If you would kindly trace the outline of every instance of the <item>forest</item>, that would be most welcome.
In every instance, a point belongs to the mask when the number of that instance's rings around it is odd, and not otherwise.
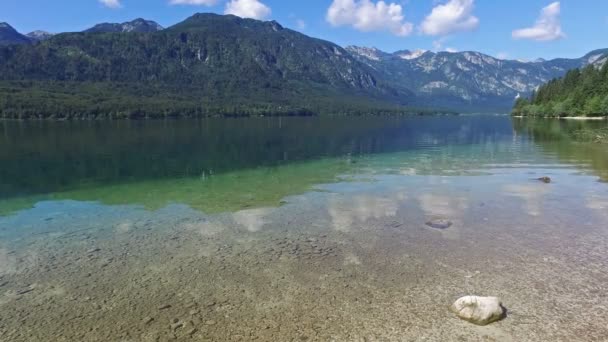
[[[516,102],[512,114],[518,116],[558,117],[577,116],[586,116],[591,117],[608,115],[608,62],[600,68],[590,65],[582,69],[574,69],[570,71],[562,78],[554,79],[538,88],[529,98],[520,97]]]
[[[178,117],[295,115],[302,116],[332,114],[339,115],[420,113],[410,107],[411,93],[404,89],[395,88],[377,79],[373,69],[357,61],[339,46],[286,29],[275,22],[263,22],[231,16],[197,14],[170,28],[159,32],[97,33],[62,33],[40,43],[0,46],[0,118],[11,119],[45,118],[62,119],[91,118],[132,119]]]
[[[17,81],[0,81],[0,119],[53,119],[60,120],[83,119],[148,119],[261,116],[301,116],[344,115],[391,115],[436,113],[431,110],[409,108],[363,97],[305,91],[298,94],[284,89],[259,89],[253,92],[251,88],[238,91],[227,91],[221,96],[205,96],[205,91],[196,87],[176,86],[162,83],[126,82]],[[267,93],[261,96],[258,92]]]

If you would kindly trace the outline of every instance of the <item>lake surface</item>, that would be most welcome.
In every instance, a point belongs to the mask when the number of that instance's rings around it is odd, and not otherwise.
[[[463,341],[606,341],[608,325],[608,145],[577,142],[571,137],[576,130],[608,126],[606,122],[515,119],[494,115],[384,118],[269,118],[186,121],[0,122],[0,341]],[[446,309],[458,297],[469,294],[499,296],[509,311],[506,319],[482,328],[460,320]],[[451,222],[448,229],[434,229],[426,223],[439,218]],[[546,176],[553,180],[549,185],[537,179]]]

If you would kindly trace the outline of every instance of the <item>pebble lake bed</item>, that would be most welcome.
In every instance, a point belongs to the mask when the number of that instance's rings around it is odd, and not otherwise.
[[[608,211],[608,152],[550,137],[511,125],[509,117],[411,118],[420,131],[411,135],[416,147],[395,140],[409,132],[409,123],[391,122],[390,127],[402,127],[398,135],[371,133],[320,145],[341,151],[322,155],[323,163],[314,158],[253,176],[245,168],[230,175],[244,191],[232,192],[225,209],[199,203],[191,194],[168,193],[166,198],[148,199],[132,179],[113,187],[113,196],[97,190],[52,189],[65,195],[42,195],[33,191],[24,197],[6,196],[5,213],[0,218],[0,341],[605,341],[608,334]],[[450,311],[451,304],[466,295],[497,296],[506,309],[506,318],[484,326],[470,324]],[[309,172],[311,164],[336,174],[310,180],[304,188],[301,175]],[[297,151],[292,138],[279,139],[280,150]],[[11,189],[38,184],[12,181],[0,189]],[[448,122],[442,131],[424,123],[440,119]],[[6,166],[18,160],[0,152],[0,161]],[[501,128],[481,129],[484,119]],[[272,193],[258,200],[255,193]],[[214,196],[227,192],[214,187]],[[114,200],[124,193],[125,202]],[[538,179],[550,176],[550,184]],[[87,199],[85,192],[99,197]]]

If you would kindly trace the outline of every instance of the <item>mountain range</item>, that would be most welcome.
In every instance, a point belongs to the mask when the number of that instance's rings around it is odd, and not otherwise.
[[[100,23],[81,32],[96,33],[110,33],[133,32],[138,32],[142,33],[147,32],[156,32],[165,29],[160,25],[153,21],[138,18],[129,22],[119,23]],[[2,22],[0,25],[0,46],[15,44],[30,44],[51,38],[54,34],[42,30],[38,30],[25,34],[21,34],[8,23]]]
[[[83,32],[58,34],[49,39],[36,43],[7,45],[0,48],[0,86],[0,106],[4,117],[75,115],[97,115],[108,112],[121,116],[209,115],[214,112],[234,114],[253,113],[257,114],[343,112],[369,112],[374,108],[400,107],[414,96],[411,92],[397,89],[377,78],[373,69],[357,60],[344,49],[332,43],[306,36],[272,21],[265,22],[228,15],[196,14],[182,22],[163,30],[151,32]]]
[[[389,53],[373,48],[350,46],[345,48],[283,27],[275,21],[265,22],[228,15],[196,14],[184,21],[165,29],[153,21],[138,19],[124,23],[102,23],[81,32],[52,35],[43,31],[22,35],[6,23],[0,23],[0,81],[12,83],[10,87],[23,87],[13,82],[31,81],[54,94],[57,90],[47,90],[49,83],[56,87],[58,82],[72,85],[80,82],[106,86],[111,83],[137,84],[138,93],[133,93],[129,101],[140,98],[142,87],[149,90],[153,86],[172,101],[185,94],[190,105],[197,101],[223,106],[227,103],[251,104],[265,106],[311,109],[323,103],[375,104],[385,106],[433,107],[460,110],[509,110],[517,96],[526,96],[543,83],[565,74],[568,70],[589,65],[602,65],[608,58],[608,49],[594,51],[578,59],[537,60],[531,62],[499,59],[477,52],[438,52],[405,50]],[[69,96],[75,97],[74,91],[69,91]]]
[[[366,64],[379,73],[380,77],[414,91],[419,100],[439,106],[458,108],[486,109],[491,108],[499,109],[510,108],[515,98],[528,95],[538,87],[552,79],[563,76],[568,70],[585,67],[590,64],[601,66],[608,60],[608,49],[593,51],[580,58],[572,59],[537,60],[532,62],[499,59],[477,52],[448,52],[412,51],[406,50],[388,53],[372,48],[350,46],[345,48],[361,62]]]

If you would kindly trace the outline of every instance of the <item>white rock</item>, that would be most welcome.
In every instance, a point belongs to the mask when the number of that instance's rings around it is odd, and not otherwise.
[[[459,299],[449,308],[462,319],[478,325],[486,325],[499,320],[504,317],[505,310],[499,298],[495,297],[466,296]]]

